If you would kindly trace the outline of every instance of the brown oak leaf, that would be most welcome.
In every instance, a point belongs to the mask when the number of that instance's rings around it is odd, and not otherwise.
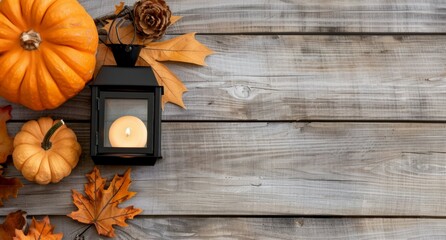
[[[17,197],[18,191],[19,187],[20,188],[24,186],[18,178],[6,178],[1,175],[3,173],[3,169],[0,165],[0,207],[4,206],[2,200],[6,199],[12,196],[13,197]]]
[[[55,234],[53,233],[55,226],[51,225],[50,222],[48,215],[42,220],[37,220],[33,217],[32,222],[27,234],[26,236],[24,232],[25,231],[16,229],[15,231],[15,235],[14,240],[37,240],[35,239],[44,240],[62,240],[64,234],[60,233]]]
[[[18,211],[10,213],[7,215],[5,220],[2,225],[1,223],[0,226],[0,239],[3,240],[12,240],[15,235],[15,229],[19,229],[23,230],[25,228],[26,224],[26,212],[19,210]]]
[[[72,190],[73,203],[75,204],[78,210],[67,215],[71,218],[85,224],[94,224],[99,234],[109,237],[113,237],[116,236],[112,225],[117,225],[122,227],[127,226],[125,220],[134,218],[134,217],[142,212],[142,210],[131,206],[124,208],[119,208],[118,205],[134,196],[137,192],[129,192],[128,190],[131,183],[130,173],[130,169],[127,170],[123,176],[119,175],[115,175],[112,181],[108,187],[106,187],[106,179],[101,177],[99,170],[95,167],[91,173],[86,175],[89,182],[85,186],[85,196],[75,190]]]
[[[6,121],[10,120],[11,118],[11,112],[12,108],[9,104],[8,106],[0,107],[0,164],[6,162],[7,158],[8,155],[12,154],[13,147],[13,143],[12,139],[8,134],[7,130]]]

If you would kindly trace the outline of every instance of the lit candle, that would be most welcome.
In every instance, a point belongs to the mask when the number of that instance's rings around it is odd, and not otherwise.
[[[111,126],[109,132],[109,140],[112,147],[116,147],[139,148],[145,147],[147,142],[147,129],[143,121],[137,117],[133,116],[123,116],[114,121]]]

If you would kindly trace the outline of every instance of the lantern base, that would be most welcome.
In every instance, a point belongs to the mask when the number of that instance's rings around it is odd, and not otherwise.
[[[112,154],[106,154],[108,155],[96,156],[92,156],[93,162],[94,160],[95,165],[137,165],[154,166],[157,160],[163,158],[160,156],[157,157],[153,156],[129,155],[125,156],[121,155],[117,156]]]

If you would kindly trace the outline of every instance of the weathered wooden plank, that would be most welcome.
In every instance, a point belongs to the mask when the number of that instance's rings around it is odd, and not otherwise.
[[[438,240],[446,238],[446,219],[404,219],[370,218],[366,219],[356,218],[202,218],[180,217],[182,218],[139,217],[133,220],[128,221],[129,226],[125,228],[116,227],[117,240],[142,239],[236,239],[240,240],[257,239],[318,239],[322,240],[333,239],[361,240],[372,239],[423,239]],[[66,217],[60,216],[50,216],[51,223],[56,226],[55,232],[64,234],[64,239],[73,239],[87,227]],[[104,237],[98,236],[93,227],[84,234],[85,239],[103,239]]]
[[[208,58],[209,67],[200,67],[184,64],[170,64],[169,67],[182,79],[189,90],[184,96],[187,110],[168,104],[164,112],[164,120],[334,120],[404,120],[441,121],[446,119],[446,58],[446,36],[256,36],[198,36],[199,40],[218,52]],[[17,108],[14,112],[14,120],[25,120],[49,113],[67,119],[89,119],[88,90],[55,111],[37,112]],[[6,104],[5,100],[0,100],[0,105]]]
[[[91,90],[87,87],[73,98],[69,100],[61,106],[53,110],[35,111],[29,109],[19,104],[11,103],[0,97],[0,106],[8,105],[12,105],[13,109],[12,114],[12,120],[18,120],[27,121],[32,119],[36,119],[40,117],[46,116],[50,116],[54,118],[57,118],[69,120],[85,120],[90,119],[91,103]]]
[[[445,105],[446,101],[446,71],[445,36],[418,36],[209,36],[199,38],[218,53],[208,58],[209,67],[202,68],[185,65],[176,65],[171,68],[185,81],[189,91],[184,98],[188,111],[173,107],[166,108],[166,119],[181,119],[254,120],[306,120],[310,119],[333,120],[442,120],[446,119]]]
[[[439,0],[427,0],[423,1],[413,0],[377,0],[373,1],[341,0],[337,1],[315,0],[299,0],[281,1],[269,0],[260,2],[255,0],[247,0],[243,1],[233,0],[222,1],[218,0],[191,0],[187,1],[179,0],[168,0],[167,2],[175,15],[183,16],[182,20],[170,28],[169,33],[176,33],[195,32],[202,33],[316,33],[397,33],[403,32],[426,33],[442,33],[446,31],[446,2]],[[114,10],[114,4],[120,3],[120,0],[79,0],[93,17],[102,16]],[[134,1],[126,0],[127,5],[131,5]]]
[[[133,180],[132,189],[139,194],[128,202],[144,210],[143,215],[280,215],[419,216],[446,216],[446,207],[444,203],[446,196],[446,151],[446,124],[382,123],[195,123],[163,123],[163,159],[153,167],[133,167],[132,176]],[[85,179],[84,175],[92,170],[93,164],[90,159],[83,159],[70,177],[57,184],[41,186],[24,181],[25,185],[17,198],[6,202],[5,207],[0,209],[0,216],[20,207],[34,215],[65,215],[74,209],[71,199],[70,189],[82,190]],[[88,154],[88,124],[71,124],[79,136],[84,152]],[[100,170],[108,177],[124,172],[127,166],[101,166]],[[11,167],[5,173],[9,176],[20,175]],[[19,124],[10,124],[16,130]]]
[[[137,1],[133,0],[78,0],[80,4],[84,6],[84,7],[93,18],[101,17],[112,13],[115,11],[115,5],[117,5],[121,3],[119,2],[123,2],[127,5],[131,6],[135,2]]]

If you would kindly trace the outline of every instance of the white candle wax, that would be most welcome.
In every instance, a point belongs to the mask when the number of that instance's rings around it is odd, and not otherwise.
[[[133,116],[124,116],[115,120],[112,124],[109,130],[109,140],[112,147],[135,148],[141,148],[146,146],[147,140],[147,129],[143,121],[137,117]]]

